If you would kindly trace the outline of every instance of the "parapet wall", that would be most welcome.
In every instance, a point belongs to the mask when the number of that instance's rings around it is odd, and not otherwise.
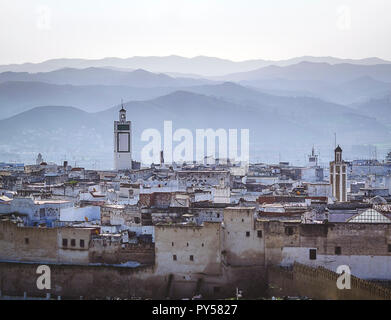
[[[351,289],[338,289],[337,284],[337,279],[341,275],[323,267],[316,267],[316,268],[294,262],[292,269],[273,266],[269,267],[268,270],[269,295],[274,296],[305,296],[312,299],[337,300],[391,300],[391,290],[369,281],[363,280],[351,275]]]
[[[1,294],[7,296],[16,296],[23,297],[25,291],[29,297],[44,297],[48,292],[53,297],[61,296],[62,299],[93,299],[106,299],[106,297],[128,299],[132,297],[157,298],[163,298],[165,290],[165,282],[163,277],[157,277],[153,276],[153,266],[149,266],[133,268],[108,266],[63,265],[59,264],[49,264],[51,275],[51,290],[38,290],[36,283],[39,276],[36,271],[39,264],[35,263],[22,263],[0,262],[0,286]]]
[[[39,276],[36,272],[39,263],[0,262],[0,295],[6,296],[23,297],[24,293],[29,297],[44,297],[49,293],[54,300],[59,296],[63,299],[95,299],[118,298],[123,299],[140,298],[165,299],[169,297],[174,299],[189,298],[199,294],[206,298],[218,298],[235,297],[236,287],[243,291],[244,297],[260,297],[264,292],[266,283],[264,269],[257,267],[227,268],[222,275],[216,275],[177,273],[163,275],[155,274],[155,266],[126,267],[102,265],[89,265],[49,264],[51,276],[51,289],[38,290],[36,282]]]

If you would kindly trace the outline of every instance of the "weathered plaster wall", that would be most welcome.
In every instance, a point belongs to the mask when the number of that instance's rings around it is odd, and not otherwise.
[[[264,241],[262,237],[259,237],[255,226],[254,218],[255,208],[251,207],[229,207],[224,210],[224,219],[223,240],[225,263],[231,266],[249,266],[264,265]]]
[[[185,274],[198,273],[218,275],[221,273],[221,245],[220,241],[221,227],[221,223],[205,222],[203,226],[175,225],[159,225],[155,226],[155,262],[157,274]]]
[[[0,222],[0,260],[36,261],[45,261],[56,262],[59,258],[57,243],[57,230],[53,228],[46,228],[26,227],[20,228],[16,226],[16,224],[9,222]]]

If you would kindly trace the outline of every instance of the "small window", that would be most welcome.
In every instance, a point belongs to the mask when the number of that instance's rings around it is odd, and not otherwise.
[[[204,243],[202,243],[202,247],[204,247]]]
[[[316,260],[316,249],[310,249],[309,252],[309,259],[312,260]]]
[[[84,240],[82,238],[80,241],[80,247],[84,248],[85,244]]]
[[[335,249],[335,254],[337,255],[341,255],[341,247],[340,246],[336,246]]]
[[[242,217],[241,221],[244,222],[244,219]]]
[[[194,256],[192,255],[190,255],[189,259],[190,257],[190,261],[194,261]]]
[[[187,243],[187,248],[189,245],[189,243]]]
[[[177,261],[177,256],[175,255],[173,255],[173,261]]]
[[[246,237],[250,237],[250,232],[248,230],[246,233]]]
[[[217,214],[217,218],[220,218],[220,214],[218,212]]]
[[[172,242],[172,248],[174,246],[174,242]]]
[[[67,240],[69,239],[62,239],[62,244],[64,247],[68,246],[68,241]]]
[[[293,227],[285,227],[285,234],[289,236],[293,235]]]
[[[25,244],[29,244],[29,238],[25,238]]]
[[[390,252],[391,254],[391,244],[388,244],[388,252]]]
[[[257,233],[258,238],[262,238],[262,230],[258,230]]]
[[[71,246],[74,247],[76,246],[76,240],[75,239],[71,239]]]

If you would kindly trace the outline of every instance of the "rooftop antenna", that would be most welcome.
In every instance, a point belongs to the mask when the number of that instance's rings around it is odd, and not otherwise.
[[[124,110],[123,103],[123,98],[121,98],[121,110]]]

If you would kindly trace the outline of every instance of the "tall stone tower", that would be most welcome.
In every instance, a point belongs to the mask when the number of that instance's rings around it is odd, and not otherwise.
[[[119,121],[114,121],[114,166],[115,170],[127,170],[131,169],[132,164],[131,149],[132,148],[131,121],[126,121],[126,111],[123,106],[119,112]]]
[[[335,160],[330,163],[330,183],[332,187],[332,194],[336,201],[341,202],[347,202],[347,191],[346,193],[347,185],[347,163],[342,160],[342,148],[338,145],[334,152],[335,152]]]

